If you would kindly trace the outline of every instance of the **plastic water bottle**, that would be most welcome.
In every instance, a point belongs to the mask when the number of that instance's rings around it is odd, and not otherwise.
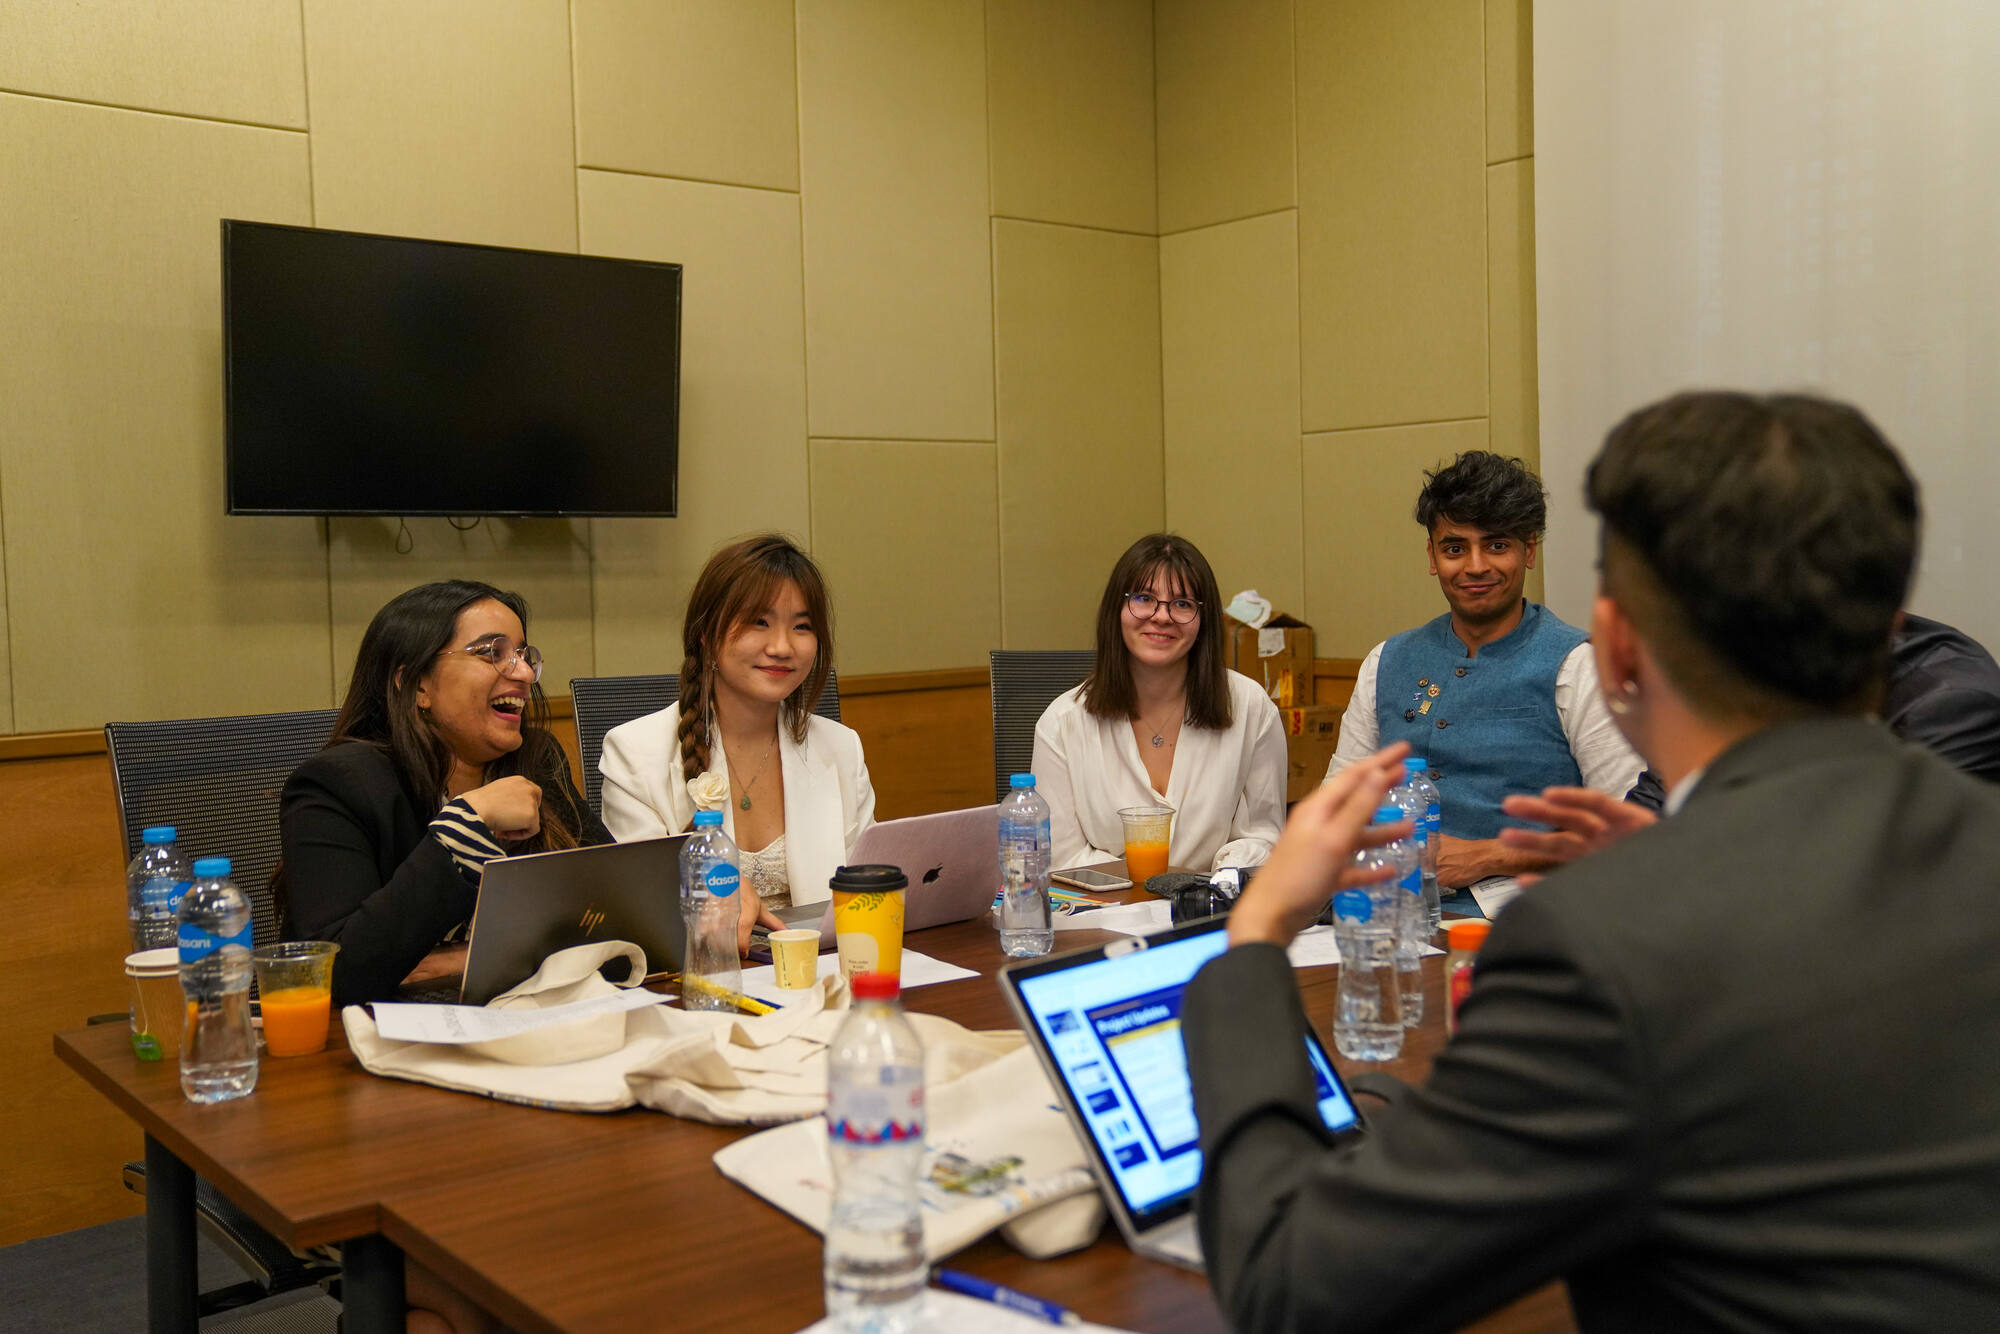
[[[737,1011],[734,998],[741,988],[741,963],[737,945],[741,909],[739,852],[722,826],[722,813],[714,809],[695,812],[692,832],[680,853],[680,878],[684,932],[684,957],[682,967],[682,1007],[687,1010]]]
[[[178,943],[178,907],[191,882],[189,867],[176,848],[177,830],[172,826],[152,826],[142,831],[142,848],[127,867],[128,919],[134,952],[173,947]]]
[[[900,1334],[918,1327],[928,1275],[918,1190],[925,1152],[925,1105],[922,1043],[898,1006],[899,980],[886,974],[863,973],[850,980],[855,1004],[834,1034],[828,1054],[828,1104],[826,1119],[834,1195],[825,1236],[823,1269],[826,1310],[842,1330]]]
[[[1016,774],[1011,777],[1009,796],[999,806],[999,869],[1002,894],[1000,935],[1003,952],[1012,957],[1041,956],[1052,951],[1054,936],[1051,913],[1049,873],[1052,841],[1048,805],[1036,794],[1034,774]]]
[[[179,977],[189,1010],[182,1034],[180,1077],[184,1093],[192,1102],[211,1103],[248,1095],[255,1087],[258,1071],[257,1041],[249,1006],[252,966],[253,923],[250,903],[230,880],[230,859],[211,856],[194,861],[192,883],[181,901],[178,920]]]
[[[1441,801],[1438,789],[1429,776],[1427,761],[1419,757],[1405,757],[1405,782],[1390,795],[1415,819],[1418,813],[1414,807],[1421,806],[1421,817],[1418,826],[1422,881],[1428,933],[1435,934],[1441,927],[1441,892],[1438,879],[1438,862],[1441,834]],[[1406,804],[1399,794],[1408,794],[1414,801]]]
[[[1396,896],[1396,967],[1402,1023],[1408,1028],[1420,1025],[1424,1010],[1421,964],[1422,950],[1429,938],[1421,879],[1421,852],[1413,837],[1406,836],[1381,846],[1380,852],[1394,860],[1399,876],[1394,882],[1402,892]],[[1409,818],[1405,808],[1391,800],[1378,809],[1375,823],[1390,823]]]
[[[1387,1061],[1400,1054],[1404,1034],[1394,967],[1396,934],[1392,916],[1405,892],[1392,885],[1341,890],[1333,899],[1334,926],[1341,957],[1333,1030],[1337,1052],[1350,1060]],[[1372,849],[1357,855],[1357,864],[1366,865]]]

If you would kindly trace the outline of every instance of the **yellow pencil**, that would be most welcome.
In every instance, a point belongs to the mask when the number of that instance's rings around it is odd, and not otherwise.
[[[739,992],[722,987],[704,978],[677,975],[675,979],[682,989],[683,993],[692,990],[728,1001],[741,1010],[754,1015],[764,1015],[776,1012],[777,1007]]]

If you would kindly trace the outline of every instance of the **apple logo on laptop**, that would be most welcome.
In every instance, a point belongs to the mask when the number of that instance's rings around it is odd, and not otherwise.
[[[927,871],[921,878],[921,883],[927,885],[935,883],[945,868],[940,864]]]

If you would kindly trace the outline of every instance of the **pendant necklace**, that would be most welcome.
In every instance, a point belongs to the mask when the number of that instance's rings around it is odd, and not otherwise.
[[[1145,720],[1142,714],[1139,721],[1147,728],[1151,735],[1151,746],[1156,749],[1168,744],[1164,735],[1164,728],[1157,728]]]
[[[752,808],[752,799],[749,791],[761,777],[775,748],[776,738],[774,737],[756,771],[743,785],[743,794],[739,800],[739,809],[747,811]]]

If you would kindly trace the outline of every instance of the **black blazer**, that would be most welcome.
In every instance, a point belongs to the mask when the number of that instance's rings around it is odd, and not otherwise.
[[[1239,1330],[1446,1330],[1559,1276],[1584,1330],[1988,1330],[2000,1327],[2000,887],[2000,794],[1865,720],[1786,724],[1746,739],[1715,761],[1676,817],[1556,873],[1512,903],[1493,926],[1455,1037],[1429,1077],[1350,1149],[1325,1148],[1299,1039],[1304,1019],[1284,952],[1265,946],[1232,949],[1196,977],[1182,1012],[1207,1165],[1197,1203],[1211,1281]]]
[[[281,818],[285,909],[282,926],[286,938],[336,941],[341,947],[334,970],[333,1001],[336,1006],[392,999],[402,980],[450,930],[470,918],[477,893],[439,841],[427,835],[434,810],[419,812],[404,791],[386,754],[367,742],[347,742],[320,752],[293,773],[282,793]],[[565,767],[541,778],[545,805],[566,804],[569,821],[583,843],[608,843],[611,838],[577,792]]]

